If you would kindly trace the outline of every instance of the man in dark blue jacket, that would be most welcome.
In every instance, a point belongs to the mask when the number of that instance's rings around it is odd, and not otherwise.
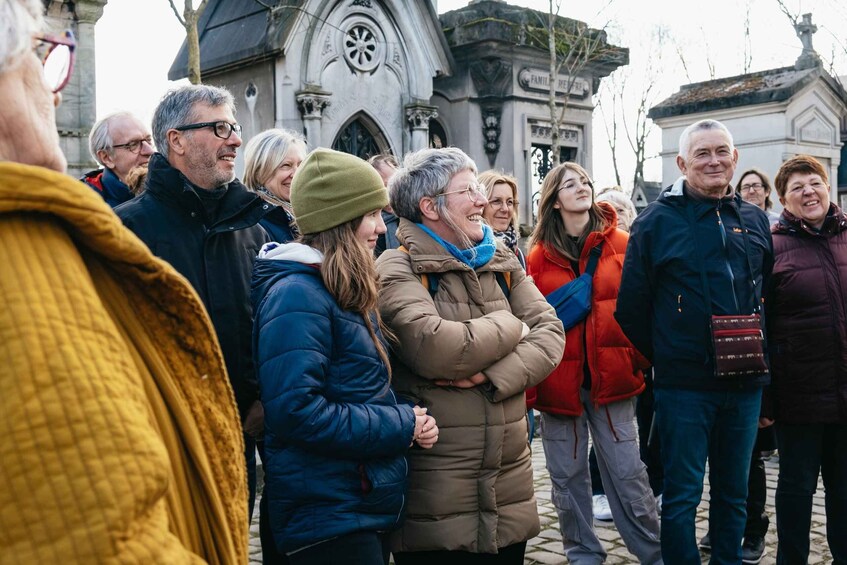
[[[192,285],[202,299],[217,333],[245,431],[251,513],[255,492],[255,438],[260,437],[263,429],[263,416],[252,352],[252,309],[250,301],[250,283],[253,264],[260,248],[269,238],[258,223],[271,207],[236,179],[234,168],[237,149],[242,143],[239,126],[234,119],[235,106],[232,95],[224,89],[203,85],[191,85],[167,93],[156,109],[153,118],[153,135],[159,152],[150,157],[146,192],[115,209],[124,224],[144,241],[154,254],[172,264]]]
[[[730,133],[719,121],[704,120],[687,127],[681,135],[677,163],[684,176],[666,190],[633,222],[615,316],[629,339],[654,364],[656,420],[665,471],[662,518],[662,553],[666,563],[700,563],[694,526],[697,506],[700,502],[707,457],[710,465],[710,520],[713,563],[741,563],[741,543],[744,530],[749,462],[757,430],[762,388],[769,380],[767,372],[743,378],[717,379],[710,327],[711,315],[744,315],[760,312],[762,289],[774,263],[768,217],[758,208],[742,201],[730,184],[739,157]]]

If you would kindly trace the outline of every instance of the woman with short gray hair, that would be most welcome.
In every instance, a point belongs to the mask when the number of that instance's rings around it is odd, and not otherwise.
[[[247,144],[245,151],[245,159],[246,165],[243,182],[251,190],[259,194],[261,198],[277,207],[266,215],[259,223],[270,234],[271,240],[280,243],[285,243],[296,239],[299,234],[290,199],[291,183],[298,168],[308,152],[305,138],[297,132],[284,129],[269,129],[253,137]]]
[[[391,536],[391,547],[398,565],[436,562],[441,559],[465,562],[522,564],[527,540],[540,531],[533,489],[524,390],[545,378],[561,357],[565,333],[554,312],[521,267],[515,254],[495,238],[481,216],[487,200],[476,178],[476,164],[458,148],[423,150],[409,154],[389,183],[391,203],[400,220],[397,234],[403,248],[386,250],[376,263],[381,282],[380,311],[386,324],[396,337],[393,384],[401,394],[427,408],[439,423],[439,442],[430,450],[411,450],[408,455],[410,467],[407,512],[401,529]]]

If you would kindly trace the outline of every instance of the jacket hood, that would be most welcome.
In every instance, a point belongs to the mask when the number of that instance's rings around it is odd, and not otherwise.
[[[323,254],[317,250],[309,246],[294,242],[283,244],[272,242],[264,245],[260,251],[254,266],[251,284],[251,300],[255,311],[273,285],[290,276],[298,274],[320,277],[319,266],[323,259]]]

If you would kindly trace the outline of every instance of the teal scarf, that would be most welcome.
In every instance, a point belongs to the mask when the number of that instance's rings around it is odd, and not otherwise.
[[[496,249],[496,245],[492,229],[487,225],[483,225],[483,239],[473,247],[466,249],[460,249],[450,243],[445,241],[428,228],[422,224],[418,223],[417,225],[448,251],[454,257],[474,270],[488,263],[492,259]]]

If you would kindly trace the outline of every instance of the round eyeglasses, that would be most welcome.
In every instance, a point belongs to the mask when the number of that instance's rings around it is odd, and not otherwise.
[[[204,122],[185,125],[173,128],[178,131],[182,131],[206,128],[212,128],[215,136],[225,140],[229,138],[233,132],[240,136],[242,131],[242,126],[238,124],[232,124],[226,121],[215,121],[211,122]]]
[[[436,196],[444,196],[452,194],[464,193],[471,202],[475,202],[479,196],[486,197],[485,187],[483,185],[476,183],[471,183],[466,188],[452,191],[443,192],[435,195]]]
[[[152,137],[148,136],[141,139],[133,140],[123,144],[112,145],[113,149],[121,148],[126,150],[134,154],[139,154],[143,146],[143,143],[146,143],[152,147],[153,145]]]
[[[70,79],[74,65],[76,44],[73,34],[70,30],[65,30],[59,37],[47,34],[35,37],[37,44],[34,49],[42,63],[44,75],[48,85],[53,93],[58,93],[67,85]]]

